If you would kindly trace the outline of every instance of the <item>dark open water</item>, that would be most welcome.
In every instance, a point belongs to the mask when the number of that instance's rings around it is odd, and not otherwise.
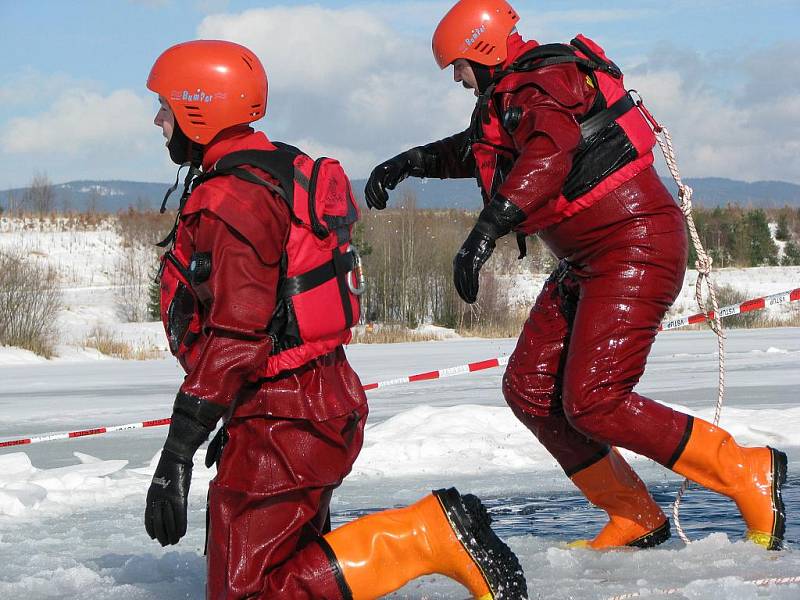
[[[503,537],[530,535],[561,541],[592,538],[606,522],[605,513],[589,504],[581,494],[576,492],[556,492],[532,496],[486,497],[482,498],[494,520],[495,530]],[[733,541],[740,539],[744,530],[743,523],[734,502],[723,496],[698,487],[691,487],[682,500],[680,513],[681,525],[690,539],[702,538],[714,532],[724,532]],[[800,547],[800,478],[790,479],[783,489],[783,497],[787,512],[786,543],[788,547]],[[679,488],[679,483],[667,483],[649,486],[651,493],[671,519],[672,504]],[[333,526],[337,527],[355,518],[378,511],[383,508],[337,512],[332,515]],[[671,544],[682,544],[673,523]]]

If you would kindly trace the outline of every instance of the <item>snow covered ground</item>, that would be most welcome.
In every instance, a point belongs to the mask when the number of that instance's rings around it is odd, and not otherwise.
[[[618,594],[677,588],[682,598],[799,598],[800,586],[755,587],[746,580],[800,575],[800,432],[800,329],[729,330],[727,397],[722,423],[746,444],[771,444],[789,452],[791,480],[787,489],[789,550],[768,554],[740,541],[741,525],[732,502],[701,490],[691,491],[682,510],[684,525],[697,542],[687,548],[676,538],[658,549],[644,552],[594,552],[566,549],[564,541],[593,535],[603,523],[602,515],[583,500],[549,456],[507,410],[500,394],[500,369],[370,392],[371,411],[364,449],[351,475],[333,499],[334,526],[377,509],[411,503],[432,488],[452,485],[481,495],[490,507],[498,528],[522,558],[532,598],[609,598]],[[166,430],[155,428],[0,450],[0,598],[202,599],[205,571],[202,554],[205,486],[214,473],[198,462],[191,497],[190,532],[179,546],[164,550],[146,536],[141,523],[144,497]],[[85,232],[0,218],[0,250],[12,247],[59,271],[66,306],[57,320],[61,339],[56,360],[48,361],[20,349],[0,348],[0,439],[165,418],[182,375],[173,360],[119,361],[82,347],[87,335],[98,326],[136,347],[165,347],[159,323],[122,323],[115,307],[115,276],[121,256],[120,240],[110,220]],[[715,341],[707,331],[661,334],[639,391],[708,419],[712,418],[716,379]],[[347,351],[365,383],[510,354],[515,340],[454,339],[439,342],[353,346]],[[800,267],[717,270],[715,280],[755,297],[800,287]],[[630,457],[665,508],[670,504],[680,482],[673,474],[645,459]],[[443,578],[429,577],[408,586],[392,598],[464,598],[464,592]],[[513,280],[514,303],[531,304],[546,275],[524,274]],[[694,271],[689,272],[672,315],[694,313]]]
[[[727,394],[722,423],[745,444],[770,444],[787,451],[790,459],[790,483],[786,490],[789,549],[769,554],[741,541],[741,526],[732,503],[704,491],[690,491],[682,513],[685,528],[698,541],[687,547],[676,538],[657,550],[601,553],[565,548],[566,540],[593,535],[603,523],[602,515],[581,499],[550,457],[505,408],[500,391],[500,369],[370,392],[371,412],[364,449],[351,475],[334,497],[334,526],[369,511],[409,503],[433,488],[453,485],[486,498],[500,530],[520,556],[532,598],[609,598],[619,594],[678,588],[670,598],[800,598],[800,585],[756,587],[747,579],[800,576],[800,408],[797,391],[800,384],[800,328],[728,331]],[[203,539],[205,486],[213,473],[197,463],[191,495],[190,532],[179,546],[163,549],[147,537],[142,525],[144,496],[166,429],[156,428],[1,450],[0,461],[0,598],[115,598],[150,599],[203,598],[204,580]],[[133,422],[167,416],[181,374],[172,360],[144,361],[94,360],[90,354],[76,352],[58,361],[21,360],[21,352],[8,350],[0,354],[0,440],[45,432]],[[716,342],[708,331],[661,333],[639,391],[700,416],[711,419],[716,394]],[[350,346],[348,353],[365,383],[507,354],[513,350],[514,340],[454,339],[433,343]],[[666,509],[680,483],[673,474],[648,460],[630,457]],[[392,598],[465,598],[465,592],[443,578],[429,577],[407,586]]]

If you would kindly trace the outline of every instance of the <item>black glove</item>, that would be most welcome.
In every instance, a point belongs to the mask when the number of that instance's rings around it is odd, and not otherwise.
[[[525,214],[515,205],[498,194],[482,211],[476,224],[453,260],[454,276],[454,283],[459,296],[470,305],[476,301],[479,287],[479,271],[491,255],[495,247],[496,240],[510,232],[514,226],[522,222],[525,218]]]
[[[187,528],[187,499],[190,486],[193,458],[196,451],[208,437],[227,408],[179,392],[175,402],[168,436],[147,495],[144,519],[146,531],[152,539],[157,539],[162,546],[176,543],[185,535]]]
[[[176,544],[187,532],[187,499],[191,481],[192,465],[191,460],[187,461],[164,448],[147,494],[145,517],[145,528],[151,539],[157,539],[162,546]]]
[[[368,207],[383,210],[386,206],[388,198],[388,190],[394,190],[399,183],[410,176],[425,177],[436,160],[436,156],[426,147],[415,147],[392,158],[382,163],[373,169],[365,187],[365,197]]]

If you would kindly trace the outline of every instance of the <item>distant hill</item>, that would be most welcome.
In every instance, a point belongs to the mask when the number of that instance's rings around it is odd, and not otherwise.
[[[121,181],[96,181],[86,180],[54,185],[55,199],[54,207],[58,210],[86,211],[90,209],[106,212],[117,212],[132,207],[140,209],[155,209],[159,207],[165,192],[170,184],[160,183]],[[723,178],[696,178],[685,180],[694,190],[694,204],[708,207],[723,206],[729,203],[758,207],[778,207],[786,205],[800,207],[800,185],[779,181],[746,182]],[[404,194],[414,195],[418,208],[454,208],[476,210],[480,205],[480,194],[473,179],[454,180],[422,179],[411,178],[400,184],[389,201],[397,206]],[[17,201],[24,197],[27,187],[0,191],[0,206],[7,208],[10,193]],[[358,197],[362,200],[365,180],[353,180],[353,187]],[[170,199],[170,207],[176,206],[181,191],[177,190]],[[673,181],[664,179],[665,183],[675,196],[677,189]]]
[[[54,208],[58,211],[74,211],[85,212],[91,209],[100,212],[119,212],[132,207],[140,209],[154,209],[160,207],[164,194],[171,184],[146,182],[81,180],[60,184],[53,184],[54,196]],[[7,209],[9,202],[9,195],[13,196],[15,203],[21,202],[29,188],[17,188],[0,191],[0,206]],[[176,203],[179,190],[169,199]]]

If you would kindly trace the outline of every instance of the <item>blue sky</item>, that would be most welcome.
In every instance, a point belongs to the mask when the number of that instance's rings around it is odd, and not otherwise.
[[[473,99],[452,82],[450,73],[438,71],[430,54],[430,34],[451,3],[410,1],[286,3],[212,0],[0,1],[0,57],[0,189],[26,184],[35,172],[44,172],[56,183],[82,178],[166,181],[172,173],[159,132],[150,124],[155,103],[143,85],[151,64],[163,48],[196,37],[221,37],[249,45],[262,59],[270,75],[271,94],[267,118],[258,125],[272,137],[306,145],[310,152],[338,155],[354,177],[364,177],[371,165],[410,145],[426,142],[464,128]],[[800,41],[800,4],[799,0],[662,2],[640,0],[636,2],[511,2],[521,15],[520,32],[541,41],[566,41],[579,31],[597,39],[626,72],[628,85],[641,90],[651,108],[672,130],[687,175],[800,181]]]

